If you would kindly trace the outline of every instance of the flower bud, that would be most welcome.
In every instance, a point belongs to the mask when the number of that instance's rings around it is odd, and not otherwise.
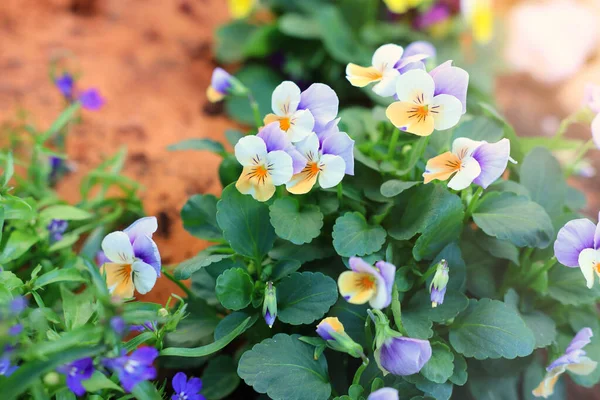
[[[432,303],[432,307],[435,308],[439,304],[443,304],[444,298],[446,292],[446,288],[449,280],[449,270],[447,261],[443,258],[437,265],[435,274],[431,282],[429,290],[430,290],[430,298]]]
[[[161,317],[167,317],[169,315],[169,311],[165,308],[163,307],[158,310],[158,315]]]
[[[263,305],[263,316],[268,326],[272,328],[277,316],[277,305],[276,288],[274,287],[272,282],[268,282],[265,288],[264,298]]]
[[[322,339],[326,341],[328,346],[334,350],[346,353],[356,358],[363,358],[365,357],[361,346],[350,338],[345,332],[344,327],[337,317],[329,317],[322,320],[317,326],[316,331]]]
[[[367,399],[368,400],[399,400],[399,394],[398,390],[394,388],[385,387],[371,393]]]
[[[215,68],[212,75],[211,84],[207,90],[207,96],[209,101],[214,103],[223,100],[228,95],[244,96],[248,94],[248,89],[237,79],[221,68]]]

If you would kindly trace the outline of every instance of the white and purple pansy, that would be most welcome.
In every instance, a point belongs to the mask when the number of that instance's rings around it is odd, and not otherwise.
[[[555,256],[560,263],[568,267],[573,268],[579,267],[585,278],[588,288],[592,288],[595,280],[595,275],[600,276],[600,223],[596,225],[591,221],[585,218],[570,221],[559,231],[554,246]]]
[[[386,307],[391,303],[393,286],[395,277],[396,267],[392,264],[382,261],[377,262],[375,267],[358,257],[351,257],[349,261],[350,271],[346,271],[341,273],[338,279],[338,284],[340,293],[346,301],[352,304],[364,304],[368,302],[373,309],[382,309]]]
[[[267,115],[264,119],[265,126],[273,122],[278,122],[281,130],[287,133],[289,139],[293,142],[297,142],[303,140],[313,131],[315,124],[315,120],[311,112],[307,109],[299,109],[299,105],[301,100],[301,92],[299,87],[294,83],[290,81],[285,81],[276,87],[272,95],[272,107],[273,113]]]
[[[240,139],[235,147],[235,155],[238,161],[243,166],[243,170],[236,183],[236,187],[242,194],[249,194],[258,201],[268,201],[275,192],[275,187],[287,183],[291,178],[294,172],[294,165],[297,164],[299,169],[304,165],[304,161],[295,163],[291,155],[286,151],[289,147],[289,142],[285,134],[279,127],[277,123],[272,123],[263,128],[257,136],[247,136]],[[293,149],[288,150],[293,153]]]
[[[399,400],[399,393],[397,389],[393,388],[386,387],[377,390],[373,392],[368,396],[367,400]]]
[[[451,60],[440,65],[429,72],[435,84],[434,96],[442,95],[443,94],[452,96],[458,99],[462,105],[462,114],[465,114],[467,110],[467,95],[469,80],[469,75],[467,71],[461,68],[453,66]]]
[[[424,41],[417,41],[412,43],[405,48],[401,58],[396,64],[395,67],[401,74],[413,69],[417,69],[426,70],[425,61],[432,62],[435,60],[437,52],[434,46],[430,42]]]
[[[147,293],[154,287],[156,280],[160,275],[161,267],[161,258],[157,247],[152,238],[153,233],[157,231],[157,219],[153,217],[146,217],[138,220],[123,231],[112,232],[105,237],[102,242],[102,249],[108,261],[101,266],[101,272],[106,274],[107,285],[111,293],[122,298],[128,298],[133,297],[134,289],[143,294]]]
[[[435,179],[444,181],[452,177],[448,183],[448,187],[455,190],[462,190],[474,183],[485,189],[500,177],[506,169],[510,156],[510,143],[509,139],[503,139],[496,143],[488,143],[484,141],[477,141],[466,138],[456,138],[452,145],[452,151],[444,153],[427,161],[426,170],[423,175],[425,185]]]
[[[549,398],[554,392],[554,387],[560,375],[567,371],[579,375],[589,375],[597,368],[597,362],[592,360],[588,357],[583,349],[586,345],[590,343],[593,333],[591,329],[587,327],[580,330],[569,344],[564,354],[551,363],[546,369],[547,373],[539,386],[531,392],[537,397]]]

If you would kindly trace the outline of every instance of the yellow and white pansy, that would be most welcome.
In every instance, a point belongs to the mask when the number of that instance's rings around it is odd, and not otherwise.
[[[301,99],[301,92],[299,87],[294,83],[290,81],[285,81],[276,87],[272,95],[272,107],[273,113],[267,115],[264,119],[265,125],[277,121],[281,130],[286,133],[291,142],[297,142],[302,140],[309,136],[313,131],[315,120],[311,112],[307,109],[298,109]]]
[[[398,100],[390,105],[386,111],[386,115],[395,126],[410,133],[421,136],[430,136],[434,130],[443,130],[451,128],[458,123],[462,114],[462,102],[454,96],[447,94],[439,94],[435,96],[435,86],[434,79],[425,71],[416,69],[409,71],[397,78],[396,83],[396,95]]]
[[[339,292],[343,296],[345,300],[352,304],[364,304],[368,302],[371,307],[375,309],[381,309],[387,307],[391,302],[396,267],[389,263],[382,261],[377,262],[375,266],[369,264],[359,257],[351,257],[349,260],[350,271],[346,271],[340,274],[338,281]]]
[[[376,83],[372,89],[376,94],[386,97],[394,95],[396,79],[400,76],[400,72],[396,69],[396,65],[402,57],[404,51],[402,47],[394,44],[385,44],[378,48],[372,56],[372,64],[369,68],[350,63],[346,66],[346,77],[353,86],[360,87],[364,87],[372,83]]]

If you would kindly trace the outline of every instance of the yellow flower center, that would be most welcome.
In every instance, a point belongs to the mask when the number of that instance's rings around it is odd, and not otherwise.
[[[280,127],[282,130],[287,132],[290,129],[291,125],[290,120],[288,117],[284,117],[279,120]]]
[[[259,165],[255,167],[254,167],[251,172],[250,174],[250,178],[255,178],[262,182],[264,182],[266,178],[268,175],[268,169],[263,165]]]
[[[596,264],[594,268],[597,273],[600,274],[600,262],[596,263]]]
[[[318,174],[321,171],[319,166],[317,162],[311,162],[309,161],[306,165],[302,171],[302,173],[308,174],[308,178],[311,178]]]
[[[130,277],[131,279],[132,266],[129,264],[124,264],[118,273],[118,277],[125,283],[129,283]]]

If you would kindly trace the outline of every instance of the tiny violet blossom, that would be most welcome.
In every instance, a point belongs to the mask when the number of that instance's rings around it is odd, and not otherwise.
[[[12,300],[9,306],[10,311],[13,316],[17,316],[23,312],[27,307],[28,302],[26,298],[21,296],[18,296]]]
[[[451,17],[451,13],[449,8],[446,4],[440,3],[435,4],[428,10],[422,14],[417,15],[414,20],[413,25],[416,29],[421,30],[425,30],[431,27],[442,23],[446,21]]]
[[[588,288],[592,288],[595,280],[594,275],[600,276],[600,223],[596,225],[591,221],[585,218],[570,221],[559,231],[554,246],[554,252],[557,259],[560,263],[568,267],[573,268],[579,267],[585,278]]]
[[[10,354],[4,353],[0,358],[0,376],[4,376],[7,377],[13,374],[18,368],[18,366],[12,364],[10,357]]]
[[[442,259],[437,265],[435,274],[432,280],[429,288],[430,292],[430,298],[432,303],[432,307],[435,308],[438,304],[443,304],[447,286],[449,279],[449,271],[448,264],[446,260]]]
[[[65,99],[70,103],[78,100],[83,108],[93,111],[100,109],[105,102],[98,90],[93,88],[81,91],[77,91],[74,78],[71,74],[65,72],[64,74],[55,80],[55,84]]]
[[[202,383],[201,379],[195,377],[191,377],[188,381],[186,374],[182,372],[178,372],[172,379],[172,386],[174,390],[174,393],[171,398],[173,400],[205,400],[204,396],[200,394],[202,387]]]
[[[368,396],[367,400],[399,400],[399,393],[397,389],[385,387],[373,392]]]
[[[255,199],[262,202],[269,200],[275,192],[275,187],[287,183],[293,175],[293,158],[285,151],[288,141],[284,132],[277,128],[277,123],[267,125],[257,136],[247,136],[240,139],[235,147],[235,155],[238,161],[243,167],[242,172],[236,183],[236,188],[243,194],[249,194]]]
[[[236,78],[231,75],[223,69],[219,67],[214,69],[211,80],[211,84],[207,89],[207,97],[210,102],[215,103],[224,99],[228,95],[237,95],[242,96],[247,94],[247,88]]]
[[[23,330],[23,325],[19,323],[17,323],[9,328],[8,330],[8,334],[11,336],[16,336],[20,334]]]
[[[65,72],[59,77],[55,79],[55,84],[61,93],[66,99],[71,100],[73,97],[73,91],[75,82],[73,76],[70,74]]]
[[[299,87],[294,83],[290,81],[285,81],[276,87],[272,95],[272,107],[273,113],[265,116],[264,120],[265,126],[273,122],[278,122],[281,130],[287,133],[289,139],[293,142],[297,142],[303,140],[312,132],[315,125],[315,120],[311,112],[307,109],[299,109],[299,105],[301,100],[301,92]]]
[[[123,336],[126,330],[126,324],[123,318],[119,316],[116,316],[111,318],[109,323],[112,330],[119,336]]]
[[[122,355],[118,357],[110,359],[103,360],[104,365],[118,375],[120,381],[123,387],[127,392],[131,392],[136,384],[143,381],[155,379],[157,374],[156,370],[153,365],[154,361],[158,356],[158,352],[155,348],[147,347],[143,347],[136,350],[129,355]]]
[[[156,332],[157,330],[157,322],[155,321],[148,321],[140,325],[133,325],[130,327],[130,331],[143,332],[143,331]]]
[[[569,344],[564,354],[550,364],[546,369],[547,372],[544,378],[537,388],[533,390],[533,396],[547,398],[554,393],[554,387],[560,375],[567,371],[579,375],[589,375],[597,368],[597,362],[592,360],[586,356],[586,352],[582,349],[590,343],[593,333],[589,326],[580,330]]]
[[[156,217],[145,217],[136,221],[123,231],[112,232],[103,239],[102,244],[103,251],[110,262],[103,264],[101,268],[101,273],[106,273],[107,285],[111,293],[122,298],[132,298],[135,290],[142,294],[148,293],[154,287],[156,280],[160,275],[161,265],[161,258],[157,247],[151,236],[157,230],[158,226]]]
[[[93,111],[99,110],[103,106],[105,102],[104,98],[100,94],[99,90],[91,88],[93,89],[88,89],[80,93],[77,100],[81,103],[82,107],[88,110]]]
[[[386,111],[386,115],[393,125],[407,132],[420,136],[430,136],[434,130],[443,130],[451,128],[458,123],[462,114],[462,105],[459,99],[453,95],[445,94],[435,95],[436,86],[433,78],[427,72],[418,69],[409,71],[397,78],[396,83],[396,96],[398,100],[390,105]]]
[[[68,227],[68,222],[64,220],[54,219],[48,224],[47,229],[49,232],[49,237],[51,242],[57,242],[62,239],[64,234]]]
[[[491,144],[484,141],[476,141],[466,138],[456,138],[453,143],[451,152],[447,152],[431,159],[427,162],[426,169],[423,175],[425,185],[435,179],[444,181],[452,177],[448,183],[448,187],[455,190],[462,190],[474,183],[485,189],[495,181],[504,173],[509,160],[513,161],[510,157],[510,143],[509,139],[503,139],[496,143]]]
[[[352,304],[364,304],[368,302],[373,309],[382,309],[386,307],[391,303],[393,286],[395,277],[396,267],[389,263],[382,261],[377,262],[374,267],[358,257],[350,257],[349,264],[352,271],[346,271],[341,273],[338,279],[338,284],[340,293],[346,301]]]
[[[595,146],[600,150],[600,85],[593,85],[589,84],[586,86],[585,103],[589,108],[592,112],[596,114],[591,124],[592,136]]]
[[[276,289],[271,281],[269,281],[265,288],[263,304],[263,316],[269,328],[272,328],[277,316],[277,302]]]
[[[66,382],[67,386],[71,392],[78,396],[82,396],[85,394],[86,390],[82,384],[83,381],[90,379],[94,371],[94,366],[92,358],[83,358],[58,368],[57,371],[65,375],[66,377]]]
[[[326,341],[328,347],[338,351],[346,353],[356,358],[365,358],[362,347],[357,343],[353,341],[345,331],[344,327],[337,317],[329,317],[322,320],[317,326],[316,332],[322,339]]]

